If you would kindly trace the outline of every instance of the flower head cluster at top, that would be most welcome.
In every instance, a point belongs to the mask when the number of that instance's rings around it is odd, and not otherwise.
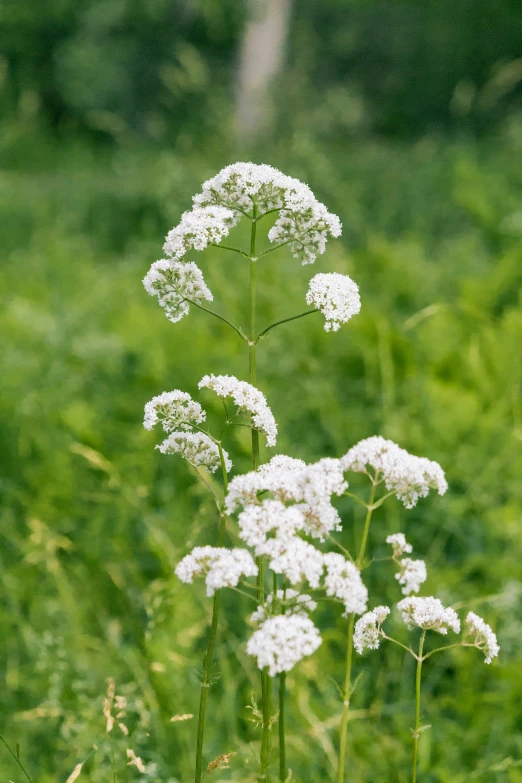
[[[338,331],[342,323],[346,322],[353,316],[360,312],[361,304],[358,286],[349,276],[337,273],[331,273],[325,274],[321,273],[316,275],[311,279],[306,297],[307,305],[314,305],[325,317],[325,331]]]
[[[257,575],[258,568],[251,555],[247,550],[237,548],[229,549],[222,547],[203,546],[197,547],[189,554],[183,558],[176,568],[175,572],[179,579],[186,583],[192,583],[194,577],[204,573],[208,596],[212,596],[216,590],[226,586],[235,587],[242,576],[248,577]]]
[[[278,212],[277,220],[268,235],[269,241],[280,244],[288,243],[291,253],[304,264],[313,263],[317,255],[324,252],[328,236],[339,237],[341,233],[341,224],[338,217],[328,212],[327,208],[318,201],[308,186],[268,165],[258,165],[251,163],[236,163],[225,168],[203,184],[201,193],[194,197],[195,208],[220,206],[231,210],[237,223],[242,214],[250,214],[255,204],[258,216],[268,212]]]
[[[207,388],[214,391],[221,398],[231,397],[239,410],[248,411],[252,416],[252,422],[254,426],[265,434],[268,446],[275,446],[277,436],[277,426],[273,415],[262,392],[249,383],[239,380],[233,376],[223,375],[205,375],[199,383],[199,388]]]
[[[389,535],[385,541],[393,547],[393,560],[399,567],[399,572],[394,576],[402,587],[403,594],[406,595],[419,592],[421,585],[426,581],[427,575],[426,563],[422,560],[416,560],[406,557],[401,560],[397,559],[405,553],[412,553],[412,546],[407,542],[403,533]]]
[[[361,441],[351,448],[341,460],[344,469],[359,472],[367,472],[367,468],[371,467],[375,472],[378,478],[382,478],[387,489],[395,494],[406,508],[413,508],[419,499],[428,495],[430,489],[436,489],[440,495],[444,494],[448,486],[442,469],[439,464],[426,458],[414,456],[391,441],[379,436],[374,436]]]
[[[310,618],[302,614],[271,616],[261,624],[250,638],[247,644],[247,653],[257,658],[257,664],[260,669],[267,667],[270,676],[289,671],[303,658],[312,654],[317,650],[322,641],[318,630]]]
[[[424,631],[433,630],[445,636],[450,630],[457,634],[461,631],[461,624],[457,614],[452,608],[444,607],[441,601],[434,597],[411,597],[403,599],[396,605],[404,622],[409,629],[419,628]],[[388,638],[381,629],[382,624],[390,613],[389,607],[380,606],[364,614],[356,623],[353,640],[356,651],[360,654],[366,649],[378,649],[381,639]],[[498,655],[499,649],[496,636],[489,625],[481,618],[472,612],[469,612],[466,619],[466,630],[461,643],[464,646],[471,646],[476,647],[484,653],[486,663],[491,663],[492,659]]]

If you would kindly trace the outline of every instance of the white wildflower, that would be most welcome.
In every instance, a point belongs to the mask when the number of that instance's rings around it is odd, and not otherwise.
[[[418,593],[422,584],[427,580],[427,571],[425,562],[422,560],[415,560],[408,558],[404,558],[398,563],[400,570],[394,577],[402,587],[402,593],[407,596],[412,593]]]
[[[200,424],[205,420],[206,415],[200,404],[193,400],[189,394],[179,390],[169,391],[156,396],[145,405],[144,428],[150,431],[160,421],[165,432],[169,433],[176,429],[185,430],[189,428],[191,424]]]
[[[248,550],[238,548],[230,549],[222,547],[203,546],[194,548],[191,553],[184,557],[175,569],[175,573],[182,582],[192,583],[195,576],[205,573],[206,577],[207,596],[212,596],[215,591],[223,587],[236,587],[242,576],[248,577],[257,575],[258,568]]]
[[[179,224],[168,233],[163,249],[167,255],[176,260],[180,260],[190,249],[201,251],[211,244],[217,244],[226,236],[237,221],[236,215],[230,210],[221,206],[196,207],[189,211],[183,213]]]
[[[353,637],[353,643],[357,652],[361,655],[365,648],[372,649],[378,649],[382,634],[381,629],[381,625],[390,613],[390,609],[385,606],[379,606],[374,609],[364,614],[356,623]]]
[[[367,472],[368,465],[383,478],[387,489],[395,493],[398,499],[402,501],[406,508],[414,508],[419,498],[427,496],[430,489],[436,489],[440,495],[445,493],[448,486],[442,469],[439,464],[426,458],[414,456],[391,441],[378,436],[374,436],[361,441],[349,450],[341,460],[344,470],[350,470],[358,472]]]
[[[278,590],[274,601],[274,593],[268,594],[264,606],[259,606],[255,612],[250,616],[250,622],[255,625],[262,622],[276,610],[279,614],[282,610],[286,616],[297,614],[301,614],[306,616],[306,612],[311,612],[316,609],[317,603],[307,594],[302,594],[290,588],[285,590]]]
[[[449,628],[457,634],[460,630],[460,621],[455,611],[451,608],[445,608],[439,599],[432,597],[409,597],[400,601],[397,605],[402,617],[408,628],[418,627],[425,630],[434,630],[446,636]]]
[[[165,454],[179,454],[195,467],[202,466],[212,472],[216,471],[221,465],[219,450],[217,444],[212,441],[210,437],[203,433],[198,432],[192,433],[181,431],[174,431],[164,440],[162,444],[155,447]],[[232,463],[224,449],[223,451],[227,473],[231,469]]]
[[[412,553],[413,549],[411,545],[407,542],[404,534],[400,532],[398,533],[389,535],[386,539],[386,543],[390,544],[393,549],[393,558],[399,557],[403,554],[407,554]]]
[[[340,529],[340,519],[338,511],[331,503],[331,495],[341,495],[348,485],[344,478],[340,460],[326,458],[308,466],[300,460],[294,460],[288,457],[278,456],[257,470],[244,475],[235,477],[230,483],[226,503],[227,512],[231,513],[242,505],[246,506],[254,504],[260,492],[270,492],[280,501],[297,503],[306,523],[306,531],[315,537],[322,538],[329,532]]]
[[[259,554],[269,556],[269,568],[276,573],[285,575],[291,585],[297,585],[306,580],[312,588],[317,589],[319,586],[324,567],[324,555],[314,546],[298,537],[283,539],[276,538],[268,539],[263,545],[258,547]]]
[[[252,416],[253,425],[265,434],[268,446],[276,445],[277,427],[276,422],[263,393],[249,383],[239,380],[233,376],[223,375],[218,376],[212,375],[205,375],[199,383],[199,388],[207,388],[213,390],[220,398],[232,397],[235,405],[241,410],[248,411]]]
[[[325,317],[325,331],[336,331],[353,316],[359,313],[361,308],[361,303],[358,286],[349,276],[337,273],[331,273],[325,274],[321,273],[314,276],[310,281],[306,299],[307,305],[314,305]]]
[[[144,764],[141,758],[135,754],[135,753],[132,749],[128,748],[126,752],[127,757],[129,760],[127,764],[129,766],[135,766],[140,773],[145,773],[146,769]]]
[[[153,263],[149,271],[143,280],[144,287],[149,295],[157,296],[160,306],[164,308],[167,317],[171,322],[175,323],[188,314],[190,307],[190,301],[200,305],[202,300],[212,301],[214,297],[205,283],[202,272],[196,264],[192,262],[185,263],[163,259]]]
[[[368,592],[362,581],[359,570],[352,562],[348,561],[339,553],[330,552],[323,556],[326,569],[326,573],[324,582],[328,596],[335,597],[343,602],[347,614],[362,614],[367,610]]]
[[[255,203],[258,217],[268,211],[278,211],[279,215],[268,236],[270,241],[279,244],[288,243],[293,255],[301,260],[303,264],[313,263],[317,255],[324,252],[328,235],[338,237],[341,233],[341,225],[338,217],[328,212],[325,206],[318,201],[308,186],[296,179],[287,176],[271,166],[248,163],[236,163],[225,168],[203,185],[201,193],[194,197],[194,204],[202,206],[221,205],[236,211],[236,219],[240,218],[241,214],[250,214]]]
[[[320,645],[322,641],[318,630],[308,616],[301,614],[279,615],[266,619],[254,633],[247,643],[247,653],[257,658],[257,664],[260,669],[268,668],[268,673],[272,677],[282,672],[290,671],[301,659],[314,653]]]
[[[244,542],[256,549],[265,543],[270,532],[275,532],[279,539],[293,538],[297,532],[304,529],[305,525],[304,515],[299,505],[287,507],[279,500],[267,499],[260,504],[247,506],[238,516],[239,534]]]
[[[466,618],[466,635],[465,639],[466,643],[474,645],[484,653],[485,659],[485,663],[490,664],[493,658],[497,657],[500,649],[496,636],[491,627],[480,617],[473,612],[469,612]]]

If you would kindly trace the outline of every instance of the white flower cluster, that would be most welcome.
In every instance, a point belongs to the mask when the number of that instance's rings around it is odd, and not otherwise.
[[[297,532],[305,529],[305,521],[303,513],[299,505],[286,507],[281,501],[273,499],[265,499],[258,505],[249,505],[238,515],[239,534],[242,540],[250,546],[256,549],[256,554],[260,555],[269,533],[276,532],[279,539],[288,539],[294,537]]]
[[[274,609],[279,609],[278,613],[284,610],[284,614],[288,616],[296,614],[301,614],[306,616],[306,612],[311,612],[316,609],[317,603],[308,594],[301,594],[294,590],[290,589],[278,590],[274,601],[274,594],[268,594],[264,606],[259,606],[255,612],[251,615],[250,620],[252,624],[256,625],[262,622],[268,617],[274,615]]]
[[[418,627],[425,630],[434,630],[446,636],[449,628],[457,634],[460,630],[460,621],[455,611],[451,608],[445,608],[439,599],[432,597],[409,597],[400,601],[397,605],[402,617],[408,628]]]
[[[430,489],[436,489],[440,495],[445,493],[448,486],[442,469],[439,464],[426,458],[414,456],[391,441],[379,436],[374,436],[361,441],[351,448],[341,460],[344,470],[350,470],[358,472],[367,472],[367,466],[372,467],[383,479],[387,489],[395,493],[398,499],[402,501],[406,508],[414,508],[419,498],[427,496]]]
[[[485,663],[490,664],[493,658],[497,657],[500,649],[498,644],[496,635],[488,624],[481,618],[473,612],[469,612],[466,618],[466,642],[475,646],[483,652],[485,657]]]
[[[368,591],[362,581],[359,570],[353,563],[348,561],[340,553],[328,553],[323,556],[326,569],[325,584],[327,596],[336,597],[344,603],[345,609],[345,615],[352,614],[362,614],[366,611],[368,598]]]
[[[272,677],[282,672],[288,672],[303,658],[312,654],[317,650],[322,641],[318,630],[310,618],[303,614],[273,616],[266,619],[254,633],[247,643],[247,653],[257,658],[258,669],[268,668],[268,673]]]
[[[408,558],[404,558],[398,563],[400,570],[394,577],[402,587],[402,592],[406,597],[412,593],[418,593],[422,584],[427,580],[427,571],[425,562],[422,560],[415,560]]]
[[[331,273],[325,274],[321,273],[316,275],[311,279],[306,297],[307,304],[315,306],[325,316],[325,323],[324,330],[329,331],[336,331],[353,316],[359,313],[361,308],[361,303],[358,286],[349,276],[337,273]]]
[[[214,297],[205,283],[202,272],[195,263],[162,259],[153,263],[149,271],[143,280],[144,287],[149,295],[157,297],[160,305],[165,311],[167,317],[171,322],[175,323],[188,314],[190,306],[188,299],[198,304],[203,300],[212,301]]]
[[[318,201],[308,186],[296,179],[287,176],[271,166],[248,163],[237,163],[226,167],[202,185],[202,192],[194,197],[194,205],[204,207],[216,205],[235,211],[236,223],[243,214],[249,214],[255,203],[259,216],[270,211],[279,211],[278,217],[268,236],[271,242],[288,243],[293,255],[305,264],[313,263],[317,255],[324,252],[328,236],[338,237],[341,233],[341,225],[338,217],[328,212],[325,206]]]
[[[198,432],[193,433],[181,431],[174,431],[164,440],[162,444],[156,447],[164,454],[179,454],[191,464],[195,467],[201,466],[207,469],[211,472],[215,472],[221,465],[219,450],[217,445],[206,434]],[[232,463],[226,451],[223,451],[227,473],[232,469]]]
[[[314,589],[319,588],[324,568],[324,555],[315,546],[296,536],[291,538],[269,538],[264,545],[258,549],[259,553],[265,555],[269,558],[269,568],[276,573],[284,575],[292,585],[298,585],[305,581]]]
[[[397,559],[404,553],[412,553],[412,546],[407,542],[403,533],[389,535],[385,541],[393,547],[393,559],[400,569],[395,578],[403,588],[401,593],[408,595],[413,592],[419,592],[421,585],[427,580],[427,571],[425,562],[421,560],[414,560],[409,558]]]
[[[218,244],[229,232],[231,227],[237,222],[235,214],[229,209],[219,206],[210,206],[202,207],[196,206],[190,211],[183,213],[180,223],[168,233],[163,250],[174,260],[180,260],[190,249],[201,251],[211,244]]]
[[[147,430],[151,430],[160,421],[165,432],[169,433],[176,429],[184,430],[189,429],[191,424],[201,424],[207,417],[200,404],[193,400],[188,393],[178,390],[174,390],[156,396],[145,405],[143,426]]]
[[[400,557],[403,553],[412,553],[413,549],[411,545],[406,541],[405,535],[401,532],[389,535],[386,539],[386,543],[390,544],[393,549],[393,558]]]
[[[353,643],[356,650],[361,655],[364,649],[378,649],[381,636],[381,625],[390,613],[390,609],[385,606],[378,606],[375,609],[364,614],[356,623],[353,638]]]
[[[199,383],[199,388],[207,388],[213,390],[220,398],[232,397],[236,406],[241,410],[245,410],[251,413],[254,426],[265,434],[268,446],[275,446],[277,436],[277,426],[273,415],[262,392],[247,382],[240,381],[233,376],[223,375],[205,375]]]
[[[230,483],[226,500],[226,511],[231,514],[239,508],[256,504],[261,493],[269,492],[279,501],[296,503],[305,520],[305,531],[316,537],[321,538],[326,534],[340,528],[340,518],[337,510],[330,501],[333,495],[340,496],[347,487],[339,460],[327,458],[310,465],[302,461],[282,455],[278,455],[257,470],[234,478]]]
[[[216,590],[229,586],[235,587],[242,576],[250,577],[257,576],[258,568],[251,555],[246,549],[228,549],[221,547],[204,546],[194,548],[191,553],[184,557],[175,569],[175,573],[182,582],[192,583],[195,576],[206,573],[207,596],[212,596]]]

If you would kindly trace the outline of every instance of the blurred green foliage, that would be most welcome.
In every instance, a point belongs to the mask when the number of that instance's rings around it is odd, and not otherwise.
[[[517,0],[358,2],[295,0],[286,61],[274,90],[278,107],[272,127],[258,144],[240,147],[231,139],[233,76],[248,6],[227,1],[3,0],[1,4],[0,317],[2,380],[0,387],[0,567],[3,698],[2,734],[23,759],[35,783],[62,782],[91,751],[79,781],[112,779],[102,706],[108,676],[128,699],[128,739],[117,729],[115,747],[120,782],[138,775],[124,764],[127,746],[152,765],[144,779],[164,783],[191,781],[195,720],[170,723],[172,715],[198,712],[198,665],[205,648],[210,607],[200,583],[192,589],[175,580],[172,569],[191,546],[212,540],[217,523],[213,504],[186,464],[155,452],[156,437],[141,427],[142,405],[154,395],[177,386],[194,394],[204,372],[247,374],[245,347],[228,328],[198,311],[173,326],[140,284],[151,262],[160,257],[162,240],[205,178],[240,157],[271,163],[304,180],[343,222],[343,234],[310,271],[281,249],[260,267],[259,325],[302,311],[308,280],[318,270],[352,274],[361,288],[362,312],[336,334],[326,334],[316,316],[275,329],[260,346],[258,375],[281,430],[277,451],[310,460],[343,453],[359,439],[378,432],[444,465],[451,489],[444,498],[429,497],[410,513],[391,500],[376,513],[370,541],[379,555],[386,532],[404,531],[428,566],[427,592],[477,610],[498,631],[502,658],[489,668],[475,650],[447,653],[425,667],[423,719],[433,727],[421,737],[420,778],[424,783],[522,782],[521,657],[522,431],[522,259],[520,59],[521,22]],[[398,650],[384,647],[355,661],[357,680],[350,731],[351,783],[408,781],[413,700],[413,663]],[[330,781],[334,770],[345,624],[333,611],[322,610],[323,647],[289,676],[289,758],[296,781]],[[248,708],[259,677],[244,648],[246,607],[239,596],[227,595],[218,646],[217,681],[211,692],[205,757],[238,751],[222,780],[252,781],[258,737]],[[211,251],[198,257],[218,309],[245,323],[247,270],[238,255]],[[395,602],[400,596],[387,563],[369,572],[372,603]],[[350,546],[362,527],[359,510],[342,501],[345,543]],[[227,447],[239,472],[249,469],[248,443],[241,431]],[[0,746],[0,778],[20,783],[19,769]]]

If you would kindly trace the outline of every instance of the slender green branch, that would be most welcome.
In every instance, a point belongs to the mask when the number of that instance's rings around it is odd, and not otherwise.
[[[250,260],[250,256],[248,254],[241,250],[227,245],[215,243],[211,243],[212,246],[218,248],[230,251],[235,252]]]
[[[276,250],[292,242],[297,241],[299,240],[295,239],[289,239],[284,242],[280,243],[269,248],[259,255],[258,258],[259,259]]]
[[[417,660],[416,677],[415,689],[416,695],[415,725],[413,735],[414,745],[413,749],[412,772],[412,783],[416,783],[417,777],[417,763],[418,745],[420,722],[421,694],[421,677],[423,658],[423,648],[426,634],[426,630],[423,630],[421,635]]]
[[[201,305],[196,302],[185,297],[182,297],[185,301],[206,312],[214,316],[225,323],[229,325],[241,338],[243,340],[247,341],[246,337],[243,333],[240,328],[236,327],[234,324],[224,317],[213,311]]]
[[[286,672],[282,672],[279,676],[279,775],[280,783],[284,783],[287,779],[288,773],[286,759],[285,721],[286,680]]]
[[[397,645],[413,656],[418,661],[416,653],[414,653],[412,649],[408,647],[396,640],[391,637],[388,636],[381,630],[382,639],[383,638]]]
[[[423,660],[426,660],[434,654],[440,652],[454,648],[458,647],[469,646],[476,646],[474,645],[466,645],[463,641],[456,643],[441,647],[431,651],[423,656]]]
[[[12,757],[23,773],[29,782],[29,783],[33,783],[31,778],[19,759],[18,755],[13,752],[11,748],[6,741],[3,736],[0,735],[0,740],[4,745],[9,753]]]
[[[317,309],[313,309],[294,316],[280,320],[272,324],[266,328],[258,335],[257,339],[259,340],[267,334],[274,328],[279,325],[301,318],[320,311]]]
[[[357,561],[358,568],[361,566],[364,556],[366,548],[372,514],[374,507],[374,501],[376,488],[373,484],[372,487],[369,503],[367,507],[367,512],[364,526],[362,539]]]
[[[381,506],[385,501],[387,499],[391,496],[395,494],[395,491],[390,491],[383,496],[373,504],[373,510],[375,510]]]
[[[346,557],[351,561],[353,562],[353,558],[349,551],[338,541],[331,534],[327,533],[325,534],[326,538],[334,544],[337,548],[341,550]]]
[[[231,589],[236,592],[248,598],[248,599],[253,600],[257,603],[257,599],[255,595],[254,594],[250,594],[236,587],[233,587],[229,586],[229,589]]]
[[[352,498],[353,499],[359,504],[363,506],[363,507],[367,509],[368,508],[368,504],[362,499],[356,495],[353,494],[345,491],[343,494],[348,497]]]
[[[260,215],[256,218],[256,222],[258,222],[263,218],[268,215],[273,213],[278,212],[283,208],[281,207],[277,208],[275,208],[268,210]]]

